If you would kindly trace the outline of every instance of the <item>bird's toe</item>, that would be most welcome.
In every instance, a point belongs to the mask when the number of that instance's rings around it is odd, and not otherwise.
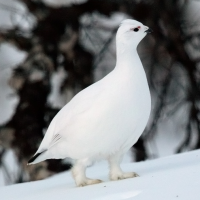
[[[137,173],[133,172],[128,172],[130,173],[125,173],[123,174],[124,178],[130,178],[139,177],[139,175]]]
[[[111,174],[113,175],[109,178],[114,181],[119,180],[130,178],[139,177],[139,175],[137,173],[133,172],[129,172],[127,173],[115,174]]]
[[[88,179],[84,180],[79,183],[77,183],[78,188],[79,187],[83,187],[89,185],[97,184],[102,182],[102,180],[96,179]]]

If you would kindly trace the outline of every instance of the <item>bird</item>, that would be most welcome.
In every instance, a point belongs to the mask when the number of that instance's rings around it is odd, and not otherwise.
[[[111,181],[136,177],[139,175],[134,172],[123,172],[120,166],[121,161],[124,155],[137,141],[143,132],[147,124],[151,110],[151,97],[147,78],[141,61],[137,51],[137,47],[140,42],[147,34],[153,32],[150,28],[144,25],[140,22],[132,19],[125,19],[120,23],[116,36],[116,65],[112,71],[103,78],[95,83],[84,89],[74,96],[71,101],[66,104],[57,114],[52,120],[37,151],[32,158],[28,161],[28,165],[37,163],[49,159],[59,159],[70,158],[75,161],[71,171],[76,185],[80,187],[95,184],[103,182],[98,179],[93,179],[86,177],[86,169],[95,162],[101,160],[107,160],[109,164],[109,176]]]

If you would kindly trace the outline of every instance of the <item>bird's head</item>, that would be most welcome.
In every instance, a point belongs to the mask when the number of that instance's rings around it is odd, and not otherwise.
[[[116,37],[118,42],[125,44],[125,45],[129,45],[137,47],[137,46],[141,40],[145,37],[147,33],[151,33],[152,31],[150,28],[135,20],[129,19],[125,19],[127,20],[123,20],[117,32],[117,36]]]

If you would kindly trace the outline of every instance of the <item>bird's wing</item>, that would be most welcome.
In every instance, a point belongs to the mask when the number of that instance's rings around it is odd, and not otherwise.
[[[52,139],[50,143],[48,148],[50,148],[59,142],[61,139],[62,138],[60,134],[55,134]]]
[[[62,134],[60,134],[61,130],[65,130],[65,128],[67,132],[67,126],[71,124],[74,119],[76,119],[76,116],[88,110],[95,102],[104,90],[105,88],[102,80],[92,85],[78,93],[74,98],[59,111],[50,124],[43,140],[37,152],[37,153],[45,149],[49,149],[50,148],[60,141],[64,139]],[[105,76],[104,79],[105,81]]]
[[[56,118],[56,130],[54,131],[59,132],[64,126],[65,128],[67,123],[71,123],[71,120],[75,119],[77,115],[79,115],[89,110],[92,106],[92,105],[96,103],[96,102],[100,97],[105,89],[104,84],[101,84],[101,82],[97,82],[99,83],[94,84],[78,93],[69,103],[62,108],[55,118]]]

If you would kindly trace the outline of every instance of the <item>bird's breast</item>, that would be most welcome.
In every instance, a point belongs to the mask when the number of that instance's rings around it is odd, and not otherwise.
[[[70,157],[77,159],[86,156],[107,155],[119,150],[130,148],[142,133],[149,117],[151,103],[149,89],[146,80],[142,80],[132,81],[128,79],[113,78],[105,84],[106,86],[94,101],[89,109],[75,116],[74,120],[70,121],[67,127],[67,133],[66,140],[68,144],[69,152]]]

